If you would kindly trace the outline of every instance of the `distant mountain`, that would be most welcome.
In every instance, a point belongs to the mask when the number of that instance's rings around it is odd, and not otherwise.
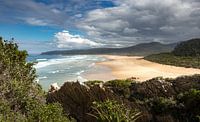
[[[76,55],[93,54],[109,54],[126,55],[136,55],[143,56],[153,54],[164,52],[171,52],[177,44],[177,43],[168,44],[164,44],[157,42],[151,42],[149,43],[142,43],[134,46],[122,48],[95,48],[89,49],[71,50],[61,50],[51,51],[40,53],[43,55]]]

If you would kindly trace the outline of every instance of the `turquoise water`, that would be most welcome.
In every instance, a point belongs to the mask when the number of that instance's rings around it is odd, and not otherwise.
[[[97,62],[106,60],[106,59],[100,56],[92,55],[80,55],[70,56],[50,55],[31,55],[28,57],[28,61],[31,62],[38,62],[34,67],[36,68],[37,76],[38,74],[37,80],[40,85],[44,88],[42,89],[48,90],[50,85],[55,82],[59,84],[57,85],[61,85],[65,82],[67,82],[78,81],[83,82],[87,80],[82,77],[81,74],[90,70],[94,65]]]

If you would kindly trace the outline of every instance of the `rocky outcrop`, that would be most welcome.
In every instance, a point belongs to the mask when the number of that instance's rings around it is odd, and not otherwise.
[[[76,120],[84,122],[89,121],[93,121],[95,118],[87,114],[90,113],[91,113],[91,107],[93,102],[96,101],[104,101],[108,99],[113,99],[118,101],[122,100],[108,89],[105,88],[105,89],[100,88],[98,85],[95,85],[89,88],[83,85],[82,85],[78,82],[67,82],[58,90],[53,92],[49,92],[47,99],[47,102],[51,103],[54,102],[59,102],[63,106],[65,113],[66,113],[76,119]]]
[[[178,94],[183,93],[191,89],[195,89],[200,90],[200,75],[195,75],[191,76],[187,76],[179,77],[174,79],[154,78],[144,82],[135,82],[134,79],[123,80],[119,80],[109,81],[103,84],[102,88],[98,85],[92,83],[88,86],[83,85],[77,82],[67,82],[59,89],[50,91],[47,98],[47,103],[59,102],[63,107],[66,114],[74,118],[78,121],[85,122],[96,121],[95,117],[88,115],[94,112],[92,110],[92,105],[94,101],[104,101],[108,99],[114,100],[124,104],[128,107],[136,109],[142,111],[142,116],[137,122],[154,121],[159,121],[168,122],[166,121],[172,122],[176,120],[173,115],[169,113],[162,115],[156,114],[152,112],[152,105],[149,105],[148,100],[151,104],[161,97],[165,99],[171,100],[171,98],[178,96]],[[165,105],[163,101],[161,101],[161,105]],[[160,103],[159,104],[155,104],[158,108]],[[171,104],[174,104],[173,99]],[[176,107],[180,105],[177,105],[175,108],[178,110]]]

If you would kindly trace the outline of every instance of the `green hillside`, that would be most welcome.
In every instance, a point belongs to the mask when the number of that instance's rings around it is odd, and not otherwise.
[[[200,55],[200,39],[192,39],[187,41],[186,41],[179,44],[178,44],[172,52],[174,55],[179,56],[184,56],[199,57]]]
[[[163,53],[155,54],[144,57],[144,59],[154,62],[164,64],[178,66],[190,68],[200,68],[200,39],[192,39],[187,41],[179,43],[172,52],[167,53]]]

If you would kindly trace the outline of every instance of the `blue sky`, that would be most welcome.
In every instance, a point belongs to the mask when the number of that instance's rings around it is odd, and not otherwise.
[[[85,36],[85,32],[80,30],[75,27],[73,22],[77,19],[81,18],[81,16],[85,14],[85,12],[95,9],[101,8],[105,8],[115,6],[111,1],[104,0],[106,1],[94,1],[88,2],[83,0],[83,4],[80,0],[41,0],[27,0],[23,1],[9,0],[0,0],[0,17],[1,15],[0,24],[0,36],[7,40],[14,38],[17,42],[20,45],[21,49],[25,49],[32,53],[39,53],[48,50],[57,49],[56,44],[52,46],[51,43],[54,43],[54,34],[63,30],[67,30],[71,33],[69,34]],[[55,17],[55,21],[52,14],[60,14]],[[53,20],[55,22],[49,22]],[[51,12],[47,11],[50,10]]]
[[[29,51],[29,53],[39,53],[45,51],[52,50],[89,48],[100,47],[123,47],[146,42],[156,41],[164,43],[169,43],[186,40],[192,38],[198,38],[200,33],[200,0],[119,0],[0,0],[0,36],[8,40],[13,37],[19,45],[21,49],[25,49]]]

